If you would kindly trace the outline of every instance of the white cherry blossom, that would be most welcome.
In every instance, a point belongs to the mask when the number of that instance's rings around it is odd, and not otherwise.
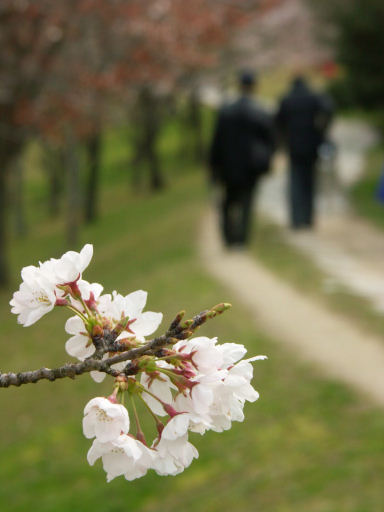
[[[213,387],[214,398],[211,407],[212,429],[219,432],[231,428],[231,421],[244,421],[243,409],[245,401],[255,402],[259,397],[259,393],[251,386],[250,381],[253,376],[253,368],[251,362],[257,360],[265,359],[265,356],[254,356],[256,357],[241,361],[229,368],[227,376]]]
[[[79,359],[79,360],[83,360],[90,356],[95,352],[95,348],[82,320],[79,316],[73,316],[67,320],[65,325],[65,329],[67,333],[73,335],[66,341],[65,348],[68,354]]]
[[[181,413],[176,415],[168,421],[161,434],[161,438],[167,440],[174,440],[185,435],[188,429],[190,421],[190,415],[187,413]]]
[[[23,267],[21,274],[23,281],[20,286],[18,291],[14,293],[10,304],[12,307],[11,312],[18,315],[18,322],[26,327],[31,325],[37,321],[43,316],[54,308],[56,302],[55,287],[50,279],[50,275],[46,275],[38,268],[34,266]]]
[[[50,261],[53,267],[57,285],[73,282],[80,278],[83,272],[89,264],[93,255],[93,246],[90,244],[86,244],[79,253],[74,251],[68,251],[59,259],[51,259]]]
[[[96,397],[88,402],[84,409],[83,430],[85,437],[90,438],[96,437],[99,442],[104,443],[118,438],[121,433],[126,434],[129,430],[129,418],[127,410],[123,405],[113,403],[103,397]]]
[[[112,319],[117,323],[121,320],[122,316],[135,321],[129,327],[132,332],[130,336],[134,335],[139,341],[145,341],[145,337],[156,331],[162,320],[163,314],[149,311],[142,312],[147,300],[147,291],[139,290],[123,296],[115,291],[111,294],[102,295],[99,300],[99,311],[104,315]]]
[[[18,322],[26,326],[31,325],[56,306],[66,306],[77,315],[66,320],[65,329],[70,336],[65,345],[66,352],[82,361],[95,354],[98,338],[103,336],[97,358],[104,360],[112,356],[115,351],[123,352],[132,346],[141,348],[133,354],[134,360],[125,376],[123,372],[129,360],[113,364],[114,390],[109,398],[97,397],[90,400],[84,408],[83,431],[86,438],[95,438],[87,456],[88,461],[92,466],[100,457],[109,482],[119,475],[133,481],[153,469],[160,475],[175,475],[182,472],[199,455],[196,449],[188,440],[188,430],[202,434],[209,430],[220,432],[230,428],[233,421],[244,421],[244,402],[254,402],[260,396],[251,383],[253,376],[252,362],[266,357],[260,356],[243,359],[247,351],[243,345],[234,343],[219,344],[217,339],[203,336],[177,341],[167,339],[161,350],[141,346],[147,337],[154,333],[162,320],[162,314],[144,310],[148,293],[140,289],[125,296],[115,292],[102,295],[103,287],[100,283],[89,283],[81,278],[93,255],[93,246],[87,243],[80,252],[68,251],[59,259],[53,258],[38,265],[25,267],[21,272],[22,282],[10,302],[13,313],[18,315]],[[149,449],[141,431],[139,414],[133,406],[137,428],[137,439],[129,433],[130,421],[127,409],[122,404],[116,403],[116,398],[126,394],[136,395],[140,393],[152,413],[155,439]],[[91,376],[99,383],[106,377],[106,372],[92,371]],[[92,360],[90,365],[79,365],[81,372],[97,366]],[[185,337],[181,327],[180,337],[175,333],[176,338]],[[161,422],[156,416],[166,417]]]
[[[96,303],[101,294],[103,290],[103,286],[98,283],[90,283],[82,279],[77,280],[77,285],[80,291],[83,301],[89,301],[91,297]],[[79,310],[84,313],[86,313],[82,303],[78,300],[71,297],[71,304],[75,306]]]
[[[118,476],[124,475],[127,480],[132,480],[145,475],[147,471],[152,465],[154,457],[153,451],[129,435],[122,434],[109,442],[103,443],[95,439],[87,455],[87,459],[90,465],[93,465],[98,458],[102,457],[103,467],[107,474],[107,481],[109,482],[113,479]]]
[[[163,476],[168,475],[175,475],[180,473],[189,466],[194,458],[198,458],[199,455],[197,449],[192,444],[188,442],[188,436],[186,434],[173,440],[169,440],[162,437],[160,441],[155,448],[157,453],[153,461],[152,466],[156,473]]]
[[[80,253],[70,251],[66,253],[59,259],[51,259],[39,264],[39,267],[31,265],[23,268],[21,273],[22,281],[18,291],[15,292],[10,303],[12,307],[11,311],[18,316],[18,322],[22,324],[26,327],[31,325],[53,309],[55,305],[57,297],[63,297],[63,292],[56,286],[64,283],[73,281],[81,276],[82,271],[87,267],[92,257],[93,249],[92,245],[86,244]]]
[[[222,353],[223,359],[223,367],[227,368],[228,366],[232,365],[241,359],[245,355],[247,351],[244,345],[235,343],[225,343],[217,346],[218,350]]]
[[[170,404],[173,400],[172,390],[177,391],[177,387],[173,384],[167,376],[162,374],[159,378],[152,379],[149,375],[143,373],[141,377],[141,384],[163,402]],[[164,416],[167,414],[159,401],[149,394],[144,392],[141,396],[154,413],[159,416]],[[158,365],[163,367],[168,365],[162,361],[159,361]]]
[[[88,281],[81,279],[78,280],[77,284],[80,290],[83,300],[88,300],[91,298],[90,297],[91,292],[96,300],[100,297],[100,296],[103,290],[103,286],[101,284],[97,283],[89,283]]]
[[[244,417],[243,409],[245,401],[253,402],[260,396],[250,383],[253,376],[253,368],[251,362],[260,359],[265,359],[265,356],[258,356],[245,360],[237,361],[245,354],[246,350],[242,345],[228,343],[223,345],[215,345],[211,343],[209,347],[216,348],[221,352],[223,365],[227,365],[227,368],[210,370],[205,366],[207,359],[202,366],[208,373],[204,374],[199,372],[190,380],[196,383],[191,390],[177,395],[174,402],[174,408],[178,411],[188,412],[189,418],[189,430],[203,434],[207,430],[211,429],[219,432],[231,428],[231,421],[243,421]],[[188,350],[192,347],[197,345],[191,344]],[[213,350],[211,354],[215,355]]]
[[[175,344],[174,350],[178,351],[183,354],[190,354],[194,365],[195,365],[199,372],[204,374],[213,372],[221,367],[223,363],[223,356],[222,352],[218,347],[217,342],[217,338],[201,337],[193,338],[187,341],[181,341]]]

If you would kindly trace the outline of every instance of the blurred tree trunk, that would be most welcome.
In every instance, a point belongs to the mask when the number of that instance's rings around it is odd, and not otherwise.
[[[185,100],[184,96],[179,104],[177,114],[178,130],[180,135],[178,139],[178,146],[177,144],[178,152],[177,157],[180,162],[185,162],[186,157],[190,158],[191,154],[191,147],[189,131],[190,131],[189,106],[189,95]]]
[[[78,238],[80,219],[80,167],[78,145],[72,133],[67,133],[66,140],[66,167],[67,189],[67,213],[66,218],[67,222],[66,231],[66,235],[67,243],[70,248],[74,248],[77,244]]]
[[[99,131],[91,136],[86,142],[86,147],[88,170],[85,198],[85,219],[88,223],[96,220],[98,216],[99,190],[101,159],[101,147],[102,141],[101,132]]]
[[[139,95],[139,104],[142,120],[142,138],[140,150],[146,161],[148,167],[150,189],[154,191],[159,190],[164,187],[164,181],[162,173],[158,151],[158,137],[160,129],[160,120],[159,103],[157,99],[149,88],[143,88]]]
[[[143,118],[142,109],[139,101],[138,100],[128,113],[129,121],[131,128],[129,132],[129,143],[132,148],[132,155],[129,166],[131,172],[129,178],[130,176],[131,185],[134,191],[137,191],[143,188],[143,165],[145,165],[145,157],[143,145]]]
[[[142,188],[142,164],[145,159],[143,150],[142,145],[142,134],[140,128],[135,128],[131,136],[131,142],[133,146],[133,156],[130,163],[131,171],[131,184],[133,189],[137,191]]]
[[[0,169],[0,287],[6,287],[9,281],[8,247],[7,218],[7,196],[8,174],[7,166],[2,162]]]
[[[56,218],[60,214],[64,182],[63,178],[63,174],[65,174],[66,162],[65,163],[66,157],[65,150],[61,147],[53,147],[47,143],[43,145],[44,151],[44,156],[43,165],[46,172],[49,186],[48,208],[49,216],[52,218]]]
[[[10,167],[14,157],[21,150],[22,142],[6,132],[1,134],[0,139],[0,288],[5,288],[9,282],[9,268],[8,245],[8,219],[9,197],[9,187]]]
[[[160,161],[156,150],[153,144],[149,144],[147,150],[148,154],[148,158],[150,177],[150,188],[153,190],[158,190],[164,188],[164,183],[162,175],[160,168]]]
[[[24,237],[27,232],[27,224],[25,212],[25,193],[24,180],[24,166],[20,156],[15,159],[12,165],[12,208],[14,212],[14,218],[15,232],[18,237]]]
[[[203,132],[203,127],[201,107],[199,99],[198,89],[194,88],[191,92],[189,96],[189,121],[192,133],[192,137],[191,138],[193,146],[192,149],[192,154],[197,162],[202,162],[205,156],[205,152]]]

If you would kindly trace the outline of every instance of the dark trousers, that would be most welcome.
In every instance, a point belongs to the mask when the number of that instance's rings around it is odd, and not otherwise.
[[[222,227],[224,239],[227,245],[244,245],[247,241],[249,237],[253,194],[255,187],[253,184],[247,187],[243,186],[242,187],[226,184],[224,187],[224,195],[222,203]]]
[[[291,159],[291,163],[289,183],[289,199],[290,205],[291,227],[295,229],[304,227],[310,227],[313,225],[314,213],[315,179],[315,160],[310,160],[306,161]]]

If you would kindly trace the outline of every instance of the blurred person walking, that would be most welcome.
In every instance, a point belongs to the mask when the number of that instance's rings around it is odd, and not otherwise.
[[[221,215],[221,222],[224,240],[227,246],[244,246],[249,238],[252,202],[260,177],[269,170],[272,155],[274,150],[273,117],[251,99],[256,86],[256,76],[247,70],[239,75],[240,96],[231,104],[222,107],[218,115],[210,152],[210,165],[212,181],[222,186]]]
[[[314,217],[314,202],[316,178],[316,165],[319,149],[325,140],[326,132],[332,118],[332,106],[328,97],[312,91],[303,76],[297,76],[292,83],[291,89],[281,101],[276,118],[277,129],[288,149],[290,160],[289,185],[289,197],[291,226],[293,229],[308,228],[313,227]]]

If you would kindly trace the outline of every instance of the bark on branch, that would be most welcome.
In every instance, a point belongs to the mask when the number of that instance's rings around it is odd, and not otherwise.
[[[0,373],[0,388],[5,388],[11,386],[19,386],[30,383],[35,383],[43,379],[51,381],[67,377],[74,379],[78,375],[84,374],[94,370],[100,371],[115,377],[122,374],[127,375],[131,375],[137,373],[137,366],[129,362],[123,371],[112,368],[114,364],[126,361],[133,361],[144,355],[156,355],[160,349],[173,344],[180,340],[191,337],[195,330],[208,320],[228,309],[229,305],[225,304],[220,304],[209,310],[201,312],[192,319],[181,323],[183,318],[184,312],[179,313],[172,322],[168,330],[164,335],[157,337],[141,346],[133,349],[122,351],[124,347],[113,343],[113,352],[121,351],[122,352],[103,360],[101,358],[105,352],[105,348],[95,352],[92,356],[81,362],[75,363],[68,363],[55,369],[45,368],[41,368],[36,370],[16,373],[12,372],[6,373]]]

